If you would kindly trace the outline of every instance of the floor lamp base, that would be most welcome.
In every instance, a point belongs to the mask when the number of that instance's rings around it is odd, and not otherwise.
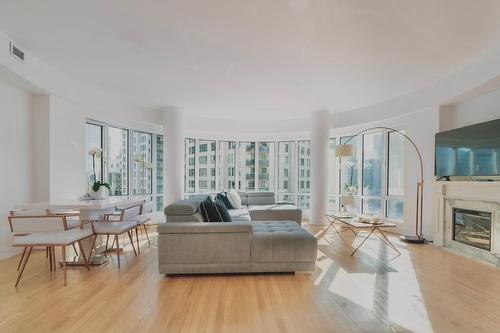
[[[414,236],[404,235],[399,237],[400,241],[407,243],[418,244],[425,244],[426,242],[424,238],[422,237]]]

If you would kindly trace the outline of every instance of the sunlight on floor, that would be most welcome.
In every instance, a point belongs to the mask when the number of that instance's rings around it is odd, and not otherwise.
[[[392,249],[388,248],[378,239],[374,237],[368,240],[365,247],[352,257],[348,254],[353,250],[336,239],[330,245],[325,240],[320,241],[320,249],[318,263],[319,272],[314,282],[316,286],[327,284],[327,290],[333,294],[339,301],[362,315],[375,315],[383,321],[387,321],[403,330],[408,330],[414,332],[433,332],[433,330],[412,262],[405,245],[397,244],[398,248],[403,254],[396,258]]]

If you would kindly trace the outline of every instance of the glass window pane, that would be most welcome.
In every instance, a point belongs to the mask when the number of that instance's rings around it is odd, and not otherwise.
[[[163,135],[156,135],[156,193],[159,194],[163,194],[164,187],[163,180],[163,176],[164,154],[164,139]]]
[[[242,191],[251,191],[255,190],[255,153],[256,151],[255,146],[255,142],[240,142],[238,149],[238,161],[239,165],[238,169],[239,185],[239,189]]]
[[[298,204],[299,208],[309,208],[310,202],[310,195],[309,197],[310,189],[310,172],[311,158],[310,151],[311,149],[309,140],[303,140],[297,142],[298,149],[297,150],[297,161],[298,169],[297,167],[298,174],[297,179],[298,189],[298,193],[305,193],[308,195],[298,195]]]
[[[344,157],[340,158],[341,168],[341,193],[344,195],[354,195],[358,194],[358,163],[357,159],[358,147],[358,137],[343,137],[339,140],[341,144],[351,144],[353,147],[353,157]]]
[[[394,132],[390,132],[388,138],[389,142],[388,161],[388,195],[400,196],[404,195],[404,171],[405,149],[405,139],[400,133]]]
[[[387,217],[390,218],[402,220],[403,218],[404,209],[404,205],[402,200],[388,200],[387,203]]]
[[[185,138],[185,171],[184,175],[185,179],[184,185],[185,183],[184,193],[194,193],[195,191],[195,139]]]
[[[163,211],[163,196],[157,196],[156,199],[156,211],[160,211],[159,212]]]
[[[213,192],[216,191],[215,175],[216,165],[216,158],[215,141],[207,140],[197,140],[197,150],[199,163],[198,166],[198,179],[199,193]],[[214,147],[212,150],[212,146]]]
[[[273,191],[274,174],[274,142],[259,142],[258,145],[258,190],[267,191]]]
[[[163,211],[163,197],[164,189],[163,176],[164,154],[164,139],[163,135],[156,135],[156,191],[157,195],[156,200],[156,211]]]
[[[285,194],[282,196],[278,196],[278,201],[288,201],[295,202],[295,196],[291,196],[288,194],[295,193],[295,181],[294,162],[294,142],[278,142],[278,192]]]
[[[336,196],[337,176],[337,169],[335,152],[336,146],[336,138],[330,138],[329,141],[328,167],[328,210],[338,210]]]
[[[310,197],[309,195],[305,195],[301,194],[297,196],[298,198],[297,207],[303,209],[309,209],[310,207]]]
[[[102,160],[103,162],[102,153],[100,158],[95,157],[95,180],[94,177],[94,165],[93,158],[88,153],[91,149],[98,148],[102,149],[103,147],[102,133],[103,129],[102,126],[86,123],[86,148],[87,152],[86,165],[86,169],[87,183],[90,187],[96,180],[102,181]]]
[[[278,194],[277,196],[277,200],[278,202],[282,202],[295,203],[295,200],[296,196],[292,194]]]
[[[381,194],[383,149],[383,138],[382,133],[377,133],[373,134],[367,134],[363,136],[363,154],[362,152],[363,160],[363,195],[377,196]]]
[[[232,141],[220,141],[219,144],[219,181],[220,183],[219,188],[223,190],[236,189],[236,142]]]
[[[110,195],[128,195],[128,160],[129,162],[128,153],[128,130],[112,127],[108,127],[108,138],[107,142],[108,150],[108,181],[111,187]]]
[[[366,214],[373,214],[378,215],[380,216],[382,211],[381,208],[382,208],[380,199],[363,199],[363,213]]]
[[[132,154],[133,158],[132,165],[132,185],[131,190],[133,195],[142,194],[152,194],[152,171],[153,166],[152,163],[152,134],[148,133],[138,132],[132,131]]]

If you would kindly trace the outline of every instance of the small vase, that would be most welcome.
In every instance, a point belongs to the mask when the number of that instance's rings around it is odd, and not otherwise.
[[[91,195],[92,195],[93,198],[98,199],[104,199],[108,197],[109,196],[109,192],[107,188],[103,186],[101,186],[98,191],[92,191]]]

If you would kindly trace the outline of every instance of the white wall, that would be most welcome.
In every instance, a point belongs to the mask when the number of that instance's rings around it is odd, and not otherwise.
[[[84,108],[68,101],[51,95],[50,100],[50,109],[49,124],[50,130],[50,174],[50,200],[58,200],[72,198],[76,198],[84,194],[87,188],[85,174],[86,161],[85,126],[86,114]]]
[[[496,90],[487,94],[467,99],[458,103],[445,107],[441,107],[441,119],[442,125],[441,130],[448,130],[487,121],[498,119],[500,118],[500,90]]]
[[[1,218],[0,225],[0,260],[17,252],[11,246],[12,239],[7,218],[8,212],[14,204],[26,202],[30,202],[32,198],[31,187],[31,102],[31,95],[24,91],[13,87],[4,83],[0,82],[0,112],[1,116],[0,127],[0,149],[2,156],[0,166],[0,214]]]
[[[50,197],[50,153],[49,155],[50,147],[49,122],[50,109],[49,96],[45,95],[32,95],[32,108],[31,112],[32,120],[31,132],[32,138],[32,161],[33,165],[32,170],[32,200],[36,202],[48,201]]]

